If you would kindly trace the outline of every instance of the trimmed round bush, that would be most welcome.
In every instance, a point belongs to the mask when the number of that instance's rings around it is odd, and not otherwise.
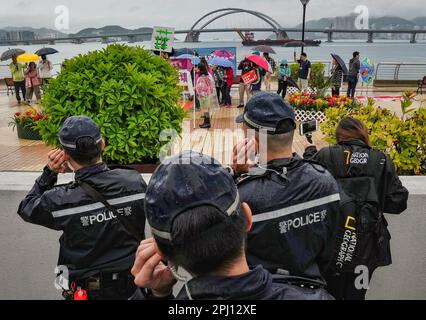
[[[125,45],[111,45],[104,49],[84,54],[65,61],[57,78],[51,81],[45,89],[42,105],[47,115],[47,119],[40,122],[38,128],[44,141],[48,144],[54,146],[59,146],[58,134],[59,128],[67,117],[75,115],[85,115],[91,117],[100,127],[107,144],[104,154],[106,161],[121,164],[154,163],[158,160],[160,150],[169,140],[160,139],[160,133],[164,130],[173,130],[181,134],[181,123],[186,114],[179,104],[178,72],[165,60],[140,47],[132,47]]]

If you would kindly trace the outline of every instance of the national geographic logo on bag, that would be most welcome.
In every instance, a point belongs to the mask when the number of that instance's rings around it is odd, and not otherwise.
[[[337,259],[336,266],[342,269],[344,264],[349,264],[352,262],[356,247],[357,243],[356,224],[356,219],[351,216],[347,216],[344,229],[343,237]]]

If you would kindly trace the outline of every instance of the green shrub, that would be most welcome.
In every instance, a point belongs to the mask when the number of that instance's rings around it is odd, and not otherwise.
[[[311,66],[312,67],[310,80],[309,81],[309,86],[317,93],[316,96],[322,98],[326,96],[326,92],[330,86],[330,79],[325,77],[325,65],[322,63],[312,63]],[[290,65],[291,71],[291,77],[297,81],[298,79],[297,73],[298,73],[300,67],[298,63]]]
[[[399,174],[410,175],[414,174],[418,175],[426,173],[426,109],[422,108],[412,112],[410,117],[403,116],[401,119],[395,114],[386,109],[382,109],[374,106],[374,103],[370,99],[369,103],[350,110],[343,108],[330,108],[326,110],[326,114],[327,120],[321,125],[321,129],[326,137],[326,141],[332,144],[336,143],[334,134],[338,124],[343,117],[350,116],[359,119],[366,125],[369,131],[371,142],[374,148],[389,154]]]
[[[179,98],[178,79],[177,71],[166,61],[139,47],[130,47],[126,45],[110,45],[105,49],[88,53],[65,61],[61,72],[56,79],[52,80],[47,87],[41,104],[49,118],[40,122],[38,127],[43,138],[46,143],[53,146],[59,146],[58,131],[61,125],[66,118],[73,115],[85,115],[91,117],[100,127],[107,144],[104,154],[106,161],[122,164],[147,163],[154,162],[158,159],[160,148],[169,141],[160,141],[160,133],[166,129],[172,129],[181,134],[181,123],[185,115],[184,111],[177,103]]]

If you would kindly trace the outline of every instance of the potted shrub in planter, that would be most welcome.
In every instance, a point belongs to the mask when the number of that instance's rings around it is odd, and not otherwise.
[[[30,108],[23,113],[19,112],[15,113],[14,118],[13,116],[13,121],[9,123],[9,126],[12,126],[17,129],[18,138],[22,139],[31,140],[42,140],[42,139],[37,129],[37,124],[42,120],[46,119],[46,115],[42,112],[38,111],[34,108]]]
[[[374,148],[388,154],[392,160],[396,168],[399,175],[426,175],[426,109],[421,107],[417,111],[409,107],[415,96],[406,91],[401,102],[402,118],[391,111],[375,106],[374,101],[370,99],[366,105],[361,104],[358,108],[349,109],[333,107],[326,110],[327,119],[321,126],[321,130],[325,134],[327,143],[335,144],[335,131],[338,124],[343,117],[350,116],[359,119],[366,125],[369,131],[371,142]]]
[[[355,107],[359,104],[352,99],[342,96],[338,97],[334,97],[330,95],[325,97],[321,97],[314,93],[299,92],[290,95],[288,100],[295,110],[296,114],[296,120],[301,121],[317,120],[321,123],[325,121],[326,117],[325,113],[328,108],[336,107],[344,109],[350,109]]]
[[[85,115],[91,117],[100,127],[107,144],[103,157],[107,163],[122,165],[133,165],[148,164],[148,170],[139,167],[139,171],[152,171],[158,161],[160,150],[169,140],[161,138],[161,133],[166,130],[172,130],[178,134],[182,132],[181,124],[186,112],[178,104],[180,93],[178,87],[178,73],[168,62],[144,49],[139,47],[132,47],[125,45],[111,45],[100,51],[90,52],[65,61],[63,69],[56,79],[52,80],[47,87],[41,102],[48,117],[46,121],[41,122],[38,126],[44,141],[53,146],[59,146],[58,130],[66,118],[73,115]]]

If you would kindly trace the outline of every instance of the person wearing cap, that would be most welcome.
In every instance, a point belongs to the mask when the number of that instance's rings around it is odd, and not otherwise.
[[[182,300],[215,299],[250,300],[269,299],[273,300],[296,299],[333,299],[322,287],[321,282],[284,276],[273,276],[260,265],[250,270],[245,257],[246,234],[252,225],[251,210],[247,204],[240,201],[239,193],[231,175],[214,159],[203,154],[188,151],[179,155],[167,158],[154,173],[147,188],[145,210],[153,237],[142,242],[138,249],[132,272],[135,277],[135,282],[140,288],[131,299],[173,299],[173,287],[178,279],[184,283],[184,287],[176,297]],[[300,286],[288,284],[294,282]]]
[[[275,60],[271,57],[270,56],[268,52],[264,52],[263,55],[263,56],[265,59],[270,65],[273,72],[272,73],[268,72],[266,72],[266,74],[264,78],[265,86],[265,91],[271,91],[271,79],[274,74],[276,66],[276,64]]]
[[[244,114],[237,118],[237,122],[243,123],[246,130],[251,129],[255,132],[253,139],[246,139],[234,147],[233,173],[235,175],[242,202],[249,204],[253,214],[253,227],[248,236],[247,255],[250,265],[262,265],[273,273],[278,271],[318,279],[322,279],[334,253],[332,247],[340,196],[337,184],[332,175],[321,165],[313,161],[304,160],[292,151],[294,133],[296,128],[294,109],[276,93],[262,93],[253,97],[246,106]],[[250,155],[250,151],[257,154],[256,158]]]
[[[144,235],[145,216],[144,211],[144,200],[146,185],[141,176],[136,171],[124,169],[110,169],[102,161],[102,152],[105,146],[100,129],[89,117],[74,116],[65,120],[59,132],[59,138],[62,149],[49,151],[47,165],[29,193],[19,205],[18,214],[27,222],[43,226],[53,230],[62,231],[62,235],[59,240],[60,246],[58,269],[62,271],[62,276],[58,274],[56,282],[62,289],[64,298],[72,299],[78,288],[86,291],[89,300],[104,299],[128,299],[136,288],[130,270],[135,258],[135,251]],[[75,173],[75,181],[64,185],[56,185],[58,174],[72,171]]]
[[[283,99],[286,97],[288,84],[287,79],[291,77],[291,70],[286,59],[282,59],[284,60],[281,60],[280,65],[278,71],[278,89],[277,94],[281,94]]]

